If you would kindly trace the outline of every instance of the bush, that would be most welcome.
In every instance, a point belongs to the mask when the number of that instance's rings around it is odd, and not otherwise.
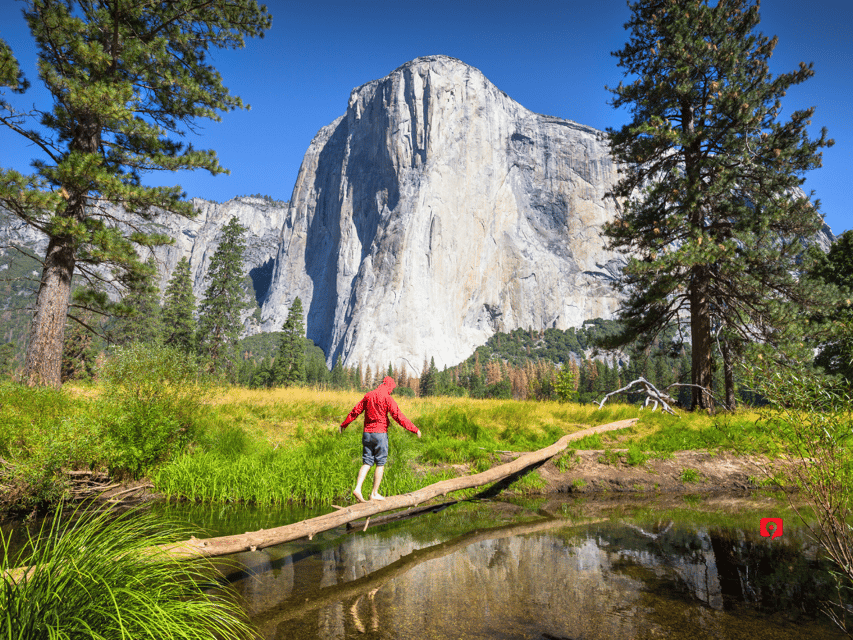
[[[393,390],[393,395],[401,397],[409,397],[411,398],[416,397],[416,394],[412,388],[402,386],[398,386]]]
[[[503,399],[512,400],[512,387],[510,381],[506,380],[501,380],[503,381],[496,382],[487,386],[484,394],[486,398]]]
[[[135,476],[144,472],[148,467],[169,457],[193,439],[196,425],[210,388],[195,357],[176,348],[137,343],[114,349],[102,366],[99,374],[105,385],[104,398],[104,412],[107,419],[108,461],[113,470],[127,472]]]

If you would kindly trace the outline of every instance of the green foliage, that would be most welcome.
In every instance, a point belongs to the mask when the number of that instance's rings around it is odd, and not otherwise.
[[[113,344],[122,345],[137,342],[156,344],[163,341],[163,327],[162,310],[159,302],[160,292],[156,280],[158,274],[156,261],[151,257],[142,267],[125,278],[125,291],[120,305],[114,308],[113,312],[118,316],[109,329],[110,339]]]
[[[199,353],[212,362],[214,367],[232,376],[235,372],[237,343],[241,326],[241,312],[247,307],[246,298],[242,288],[243,262],[246,229],[239,222],[236,217],[232,217],[222,230],[219,244],[211,260],[207,275],[209,283],[199,306],[198,339]]]
[[[574,400],[577,395],[577,386],[578,381],[573,370],[566,364],[557,375],[554,386],[556,394],[561,402],[569,402]]]
[[[0,376],[5,376],[10,374],[14,365],[14,344],[10,342],[4,344],[0,344]]]
[[[87,327],[91,327],[95,324],[93,313],[84,310],[80,314],[79,322],[70,316],[67,322],[63,347],[61,376],[63,382],[74,379],[79,380],[91,378],[94,373],[98,351],[95,337]]]
[[[627,464],[631,466],[642,466],[647,462],[650,457],[637,443],[631,443],[628,448],[626,459]]]
[[[512,398],[512,390],[511,383],[507,380],[502,380],[486,386],[483,395],[484,398],[504,399],[508,400]]]
[[[839,295],[837,303],[812,317],[813,324],[824,323],[828,325],[825,335],[821,336],[818,331],[812,330],[812,334],[819,334],[819,350],[814,363],[829,373],[843,376],[849,383],[853,383],[853,303],[853,235],[853,231],[846,231],[833,243],[827,255],[816,249],[811,252],[812,261],[808,275],[811,282],[836,287]]]
[[[850,524],[853,514],[853,398],[847,385],[817,374],[807,368],[780,370],[765,358],[748,370],[753,386],[770,402],[763,412],[759,427],[779,445],[782,455],[796,463],[788,468],[784,483],[796,486],[814,510],[815,522],[811,523],[794,503],[790,504],[809,529],[812,536],[820,545],[839,570],[835,575],[838,601],[825,603],[825,612],[842,628],[850,628],[850,610],[846,603],[853,594],[853,529]]]
[[[0,169],[0,204],[27,223],[50,236],[49,258],[44,265],[42,293],[38,297],[27,377],[33,382],[59,384],[59,355],[41,356],[61,344],[68,299],[67,285],[78,270],[92,287],[75,291],[75,304],[109,311],[114,306],[99,283],[122,286],[145,270],[135,249],[170,242],[152,223],[163,210],[191,218],[194,210],[179,187],[143,187],[142,175],[149,171],[206,170],[215,175],[224,172],[212,150],[200,150],[179,140],[202,119],[219,120],[219,113],[245,107],[240,98],[230,95],[211,61],[211,50],[243,47],[246,36],[262,36],[272,23],[268,11],[253,0],[200,4],[182,0],[165,3],[132,3],[108,5],[86,2],[35,0],[26,4],[24,13],[38,54],[40,78],[50,96],[49,105],[19,112],[9,99],[0,99],[0,123],[27,139],[37,151],[32,175]],[[7,63],[0,76],[0,84],[20,90],[27,88],[5,43],[0,53]]]
[[[416,397],[417,394],[409,387],[403,387],[399,386],[394,389],[392,394],[394,396],[411,398]]]
[[[157,518],[151,512],[138,510],[118,514],[108,511],[99,513],[77,511],[70,519],[58,508],[53,517],[34,535],[29,538],[21,555],[10,555],[9,539],[2,535],[3,556],[0,565],[0,609],[3,613],[2,626],[4,638],[97,638],[101,640],[153,637],[169,637],[195,640],[248,638],[255,637],[232,591],[219,583],[215,596],[208,587],[218,574],[208,561],[178,561],[150,554],[152,545],[173,543],[188,538],[191,532]],[[18,566],[31,566],[32,570],[25,580],[15,583],[5,572]]]
[[[164,337],[162,342],[167,346],[174,347],[190,354],[195,348],[195,335],[196,323],[195,319],[196,305],[192,284],[189,261],[184,257],[178,263],[168,282],[164,295],[164,301],[162,315]]]
[[[629,294],[620,312],[625,330],[609,344],[625,343],[644,335],[649,340],[669,324],[688,324],[693,351],[691,383],[707,388],[712,386],[712,322],[723,328],[719,340],[729,365],[752,342],[797,344],[796,321],[800,307],[816,307],[826,299],[821,288],[805,286],[796,277],[803,238],[810,238],[823,226],[817,203],[799,190],[805,171],[821,166],[821,148],[832,144],[823,129],[820,138],[810,141],[807,131],[814,109],[794,111],[787,122],[777,122],[785,90],[813,76],[811,64],[773,78],[767,64],[777,42],[757,33],[758,6],[749,0],[733,0],[713,4],[704,0],[666,3],[643,0],[631,4],[630,41],[615,55],[631,81],[612,90],[614,108],[629,108],[633,120],[617,131],[609,131],[612,153],[625,172],[611,195],[624,204],[616,219],[604,229],[612,248],[629,251],[632,256],[621,277],[620,287]],[[710,399],[699,389],[693,389],[692,406],[709,407]]]
[[[193,439],[197,420],[202,411],[207,387],[199,372],[201,367],[194,357],[176,348],[139,343],[133,343],[124,347],[116,347],[110,354],[100,372],[104,385],[104,407],[110,450],[107,455],[112,469],[138,476],[153,465],[174,455]]]
[[[439,384],[438,376],[439,374],[435,364],[434,358],[431,358],[428,365],[425,359],[419,383],[419,394],[422,398],[436,395]]]
[[[297,295],[290,308],[288,315],[282,329],[281,339],[278,352],[272,372],[273,383],[277,386],[287,386],[303,384],[306,379],[304,341],[304,328],[302,302]]]
[[[680,478],[682,482],[686,483],[690,483],[697,482],[701,479],[700,475],[696,469],[690,468],[683,468],[680,474]]]

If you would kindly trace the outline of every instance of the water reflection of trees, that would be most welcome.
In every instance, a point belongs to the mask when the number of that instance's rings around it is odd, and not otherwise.
[[[833,595],[834,584],[829,573],[830,565],[818,559],[817,549],[802,538],[792,539],[793,531],[787,534],[788,538],[770,541],[753,533],[736,529],[710,528],[673,528],[671,522],[644,528],[628,525],[602,537],[612,545],[620,548],[620,557],[672,580],[672,589],[690,596],[714,609],[731,611],[747,607],[756,608],[766,613],[783,613],[788,619],[813,618],[818,614],[821,601]],[[614,567],[625,572],[627,564],[623,561]]]
[[[814,630],[818,603],[832,585],[824,568],[815,558],[815,549],[792,530],[772,542],[751,532],[728,528],[676,525],[666,520],[652,525],[599,520],[597,524],[580,524],[556,517],[477,530],[423,546],[407,527],[392,535],[359,535],[342,543],[311,545],[296,551],[290,545],[242,555],[249,572],[258,578],[239,581],[252,609],[251,617],[268,638],[303,637],[343,637],[375,633],[375,629],[418,632],[417,622],[430,625],[434,637],[456,637],[431,619],[420,619],[425,610],[415,605],[425,596],[432,607],[447,605],[449,616],[472,616],[473,625],[483,632],[483,611],[466,609],[465,597],[443,601],[436,588],[461,594],[465,585],[482,591],[478,606],[504,607],[501,589],[514,591],[506,602],[527,603],[505,611],[521,626],[530,624],[542,637],[563,631],[584,634],[587,630],[635,633],[653,630],[681,638],[688,631],[703,637],[748,637],[774,617],[796,624],[775,637],[798,637],[797,629]],[[449,533],[434,523],[433,540]],[[621,627],[613,627],[614,616],[620,620]]]

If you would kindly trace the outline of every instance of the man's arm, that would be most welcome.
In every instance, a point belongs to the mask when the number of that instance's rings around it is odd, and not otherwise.
[[[340,433],[342,434],[345,428],[363,412],[366,406],[365,398],[362,399],[351,411],[348,415],[344,422],[340,426]]]
[[[392,417],[399,425],[421,437],[421,431],[407,418],[403,415],[395,401],[390,397],[388,397],[388,411]]]

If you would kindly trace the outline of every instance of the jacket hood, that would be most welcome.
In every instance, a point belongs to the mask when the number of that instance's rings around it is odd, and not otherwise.
[[[391,376],[386,376],[380,386],[380,388],[384,388],[390,394],[397,386],[395,381]]]

